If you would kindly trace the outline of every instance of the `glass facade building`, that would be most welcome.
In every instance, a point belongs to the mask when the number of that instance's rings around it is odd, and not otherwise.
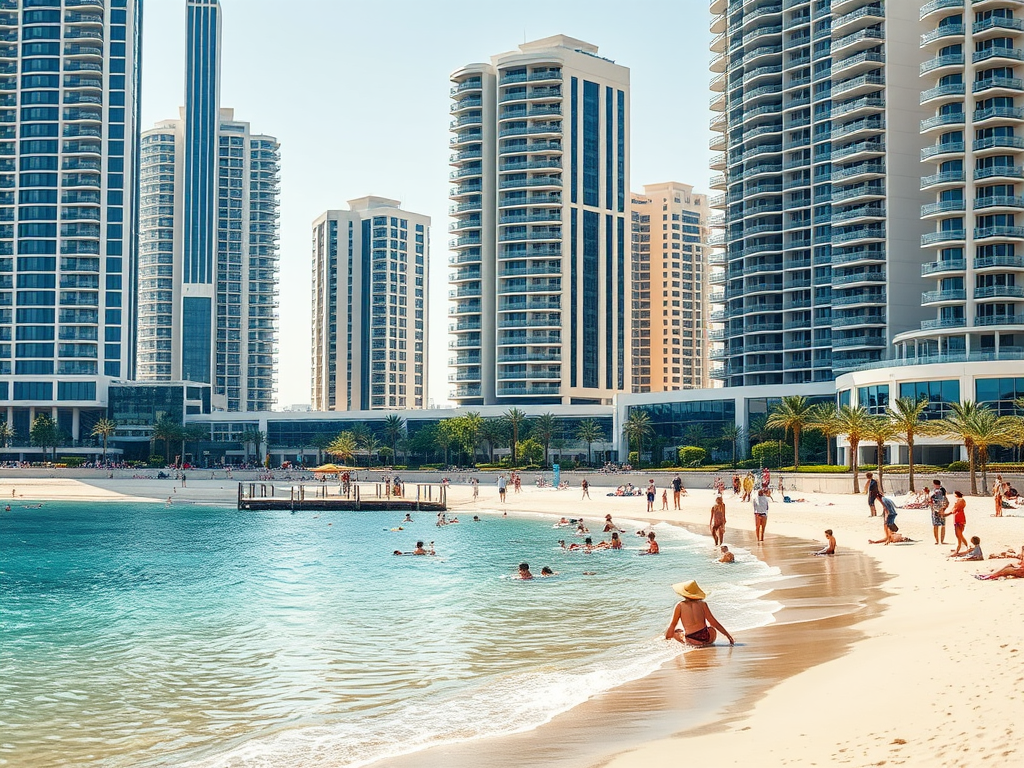
[[[520,45],[517,51],[493,56],[489,64],[469,65],[452,74],[451,233],[450,328],[452,400],[465,405],[528,403],[608,403],[614,394],[628,387],[628,308],[630,272],[627,248],[629,153],[629,70],[597,55],[597,47],[562,35]]]
[[[9,0],[0,5],[0,411],[27,442],[27,425],[41,411],[65,422],[72,441],[80,440],[83,410],[104,406],[110,381],[134,376],[137,121],[140,67],[140,5],[139,0]]]
[[[712,0],[712,86],[712,148],[721,151],[712,159],[713,187],[721,191],[712,204],[724,210],[722,252],[711,257],[717,302],[712,317],[718,347],[712,377],[730,386],[830,381],[835,375],[885,358],[894,335],[918,325],[930,311],[922,308],[919,245],[927,229],[917,212],[930,195],[920,191],[917,137],[921,120],[934,108],[920,105],[920,3],[881,3],[876,0]]]
[[[270,410],[276,394],[277,310],[280,148],[274,137],[253,133],[248,123],[236,120],[232,110],[218,107],[221,12],[218,0],[189,0],[188,7],[186,102],[179,119],[162,122],[142,135],[140,179],[141,208],[139,274],[138,378],[143,381],[194,381],[212,384],[217,408],[246,411]]]
[[[428,307],[427,299],[430,217],[402,210],[399,201],[378,197],[367,197],[349,201],[350,210],[327,211],[314,222],[312,243],[313,291],[312,406],[316,411],[341,411],[426,407]]]

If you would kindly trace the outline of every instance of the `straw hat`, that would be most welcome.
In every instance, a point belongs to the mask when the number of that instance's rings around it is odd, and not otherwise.
[[[672,587],[675,592],[684,598],[690,600],[702,600],[706,598],[706,594],[700,588],[695,581],[692,580],[687,582],[674,584]]]

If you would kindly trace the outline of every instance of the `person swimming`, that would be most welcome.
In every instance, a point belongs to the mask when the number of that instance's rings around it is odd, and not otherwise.
[[[523,580],[529,580],[534,578],[532,574],[529,569],[529,564],[525,562],[519,564],[518,568],[518,572],[516,578]]]
[[[410,514],[407,513],[403,521],[401,522],[405,522],[412,523],[413,521],[410,515]]]
[[[555,576],[559,574],[553,571],[550,567],[544,566],[541,570],[541,576],[544,577],[551,576]]]
[[[638,553],[642,555],[656,555],[660,553],[660,547],[656,540],[656,535],[654,531],[651,531],[648,535],[648,548]]]

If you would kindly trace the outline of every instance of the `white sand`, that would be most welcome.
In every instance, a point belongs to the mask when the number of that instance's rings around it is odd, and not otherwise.
[[[881,537],[881,518],[868,518],[865,496],[807,495],[810,504],[772,504],[767,532],[823,541],[823,529],[832,527],[840,547],[866,551],[891,578],[883,584],[885,612],[857,626],[867,636],[839,659],[805,670],[771,689],[744,717],[710,733],[687,733],[680,722],[681,734],[608,759],[613,768],[644,768],[656,764],[692,763],[708,766],[852,765],[857,766],[899,764],[949,766],[1000,765],[1020,754],[1016,724],[1024,712],[1024,640],[1020,613],[1024,602],[1024,581],[982,582],[972,577],[1008,564],[1009,560],[961,563],[947,560],[955,538],[950,518],[945,546],[934,546],[928,510],[899,510],[900,531],[918,542],[899,546],[867,545],[867,539]],[[29,479],[6,476],[0,483],[0,502],[16,488],[16,503],[30,499],[129,500],[234,503],[238,485],[228,480],[202,480],[196,473],[184,488],[174,481]],[[706,525],[713,492],[691,489],[681,512],[661,512],[660,488],[654,514],[647,516],[645,499],[606,497],[607,488],[592,487],[590,501],[580,501],[580,491],[525,488],[521,494],[508,493],[508,510],[555,513],[592,520],[592,531],[607,512],[619,518],[653,518]],[[1024,516],[994,518],[991,498],[968,498],[966,536],[979,535],[986,554],[1024,545]],[[453,486],[448,496],[460,515],[500,507],[492,478],[481,475],[480,499],[473,503],[469,486]],[[727,491],[728,527],[754,530],[751,509]],[[827,563],[821,558],[822,567],[842,568],[842,555]],[[961,486],[958,482],[948,482],[949,491]]]

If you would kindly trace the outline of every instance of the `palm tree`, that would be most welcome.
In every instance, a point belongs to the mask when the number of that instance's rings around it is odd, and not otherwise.
[[[519,441],[519,431],[526,418],[526,414],[518,408],[514,407],[506,411],[503,417],[511,428],[512,432],[511,450],[512,454],[512,467],[518,467],[517,445]]]
[[[578,423],[576,435],[577,440],[587,443],[588,455],[587,464],[592,465],[591,447],[593,442],[599,442],[605,439],[603,429],[599,423],[593,419],[586,419]]]
[[[461,441],[464,449],[468,455],[470,465],[475,465],[476,461],[476,451],[480,438],[480,432],[483,425],[483,419],[478,412],[474,412],[470,411],[459,418],[459,429]]]
[[[355,458],[357,447],[355,438],[351,431],[344,431],[332,440],[326,448],[326,452],[336,458],[343,464]]]
[[[980,406],[974,418],[974,440],[982,471],[982,489],[988,489],[987,473],[988,453],[991,445],[1006,445],[1012,443],[1013,439],[1015,417],[1000,417],[991,409],[985,406]]]
[[[927,397],[912,398],[903,397],[891,402],[890,418],[896,428],[899,440],[908,446],[909,490],[915,492],[914,457],[914,443],[916,435],[935,434],[935,425],[923,418],[929,402]]]
[[[209,440],[210,432],[208,425],[196,423],[184,426],[181,433],[182,447],[182,457],[183,463],[186,452],[186,447],[188,443],[197,443],[204,440]],[[193,464],[197,466],[199,463],[193,453]]]
[[[7,448],[9,447],[11,442],[16,438],[16,433],[12,426],[7,422],[0,422],[0,446]]]
[[[544,466],[549,466],[549,448],[557,427],[557,420],[554,414],[549,412],[541,415],[533,420],[532,433],[544,446]]]
[[[638,470],[642,464],[642,448],[644,438],[654,435],[654,430],[649,412],[643,409],[631,409],[623,427],[623,432],[627,439],[630,453],[636,446]]]
[[[49,415],[45,413],[39,413],[32,422],[30,430],[30,440],[33,445],[43,448],[45,454],[47,448],[52,448],[51,461],[56,461],[56,453],[62,437],[56,421]]]
[[[966,400],[962,402],[949,404],[949,413],[941,423],[942,433],[963,443],[968,456],[972,495],[977,495],[976,460],[975,444],[976,414],[980,408],[987,408],[987,406],[979,406],[972,401]]]
[[[736,466],[736,455],[737,443],[742,439],[742,429],[734,423],[724,425],[718,440],[731,446],[732,456],[732,465],[735,470]]]
[[[868,430],[871,417],[867,410],[862,405],[855,408],[848,405],[843,405],[838,409],[837,422],[838,434],[847,436],[850,448],[850,468],[853,474],[853,485],[855,494],[859,494],[858,454],[860,441],[865,438]]]
[[[260,447],[265,441],[265,433],[255,427],[250,427],[243,431],[241,437],[245,450],[245,456],[247,464],[250,455],[248,449],[250,444],[254,446],[255,455],[258,460],[260,459]]]
[[[899,429],[888,414],[871,416],[864,434],[865,438],[875,443],[876,449],[877,479],[880,491],[883,486],[884,447],[886,443],[898,437]]]
[[[383,427],[384,434],[389,442],[392,450],[393,462],[397,464],[397,451],[399,441],[404,437],[406,430],[406,420],[397,414],[390,414],[384,418]]]
[[[837,418],[837,409],[834,402],[823,402],[812,406],[809,421],[805,428],[822,433],[826,441],[827,464],[832,465],[832,440],[840,434]]]
[[[373,465],[373,459],[384,445],[378,438],[376,434],[371,431],[368,436],[363,442],[362,447],[367,455],[368,463],[371,468]]]
[[[708,436],[704,425],[700,423],[691,424],[685,428],[683,435],[684,444],[688,446],[703,447],[708,441]]]
[[[805,396],[784,396],[780,402],[774,405],[766,421],[767,427],[782,429],[785,436],[791,430],[794,436],[794,471],[798,471],[800,458],[799,451],[800,434],[810,424],[812,413],[812,406]]]
[[[107,457],[107,446],[109,437],[115,432],[118,426],[116,421],[106,418],[101,418],[96,422],[91,431],[91,435],[95,437],[101,437],[103,450],[102,457],[102,461],[105,466]]]
[[[333,437],[326,433],[315,433],[310,441],[310,446],[317,450],[317,466],[320,466],[323,462],[322,456],[325,449],[327,449],[334,439]]]
[[[494,448],[505,439],[505,425],[502,419],[498,418],[487,418],[482,421],[479,433],[479,437],[482,441],[487,442],[489,463],[494,464]]]
[[[162,414],[153,424],[152,439],[155,441],[163,440],[164,444],[164,455],[165,463],[170,464],[170,443],[177,440],[182,428],[180,424],[172,418],[166,414]]]

